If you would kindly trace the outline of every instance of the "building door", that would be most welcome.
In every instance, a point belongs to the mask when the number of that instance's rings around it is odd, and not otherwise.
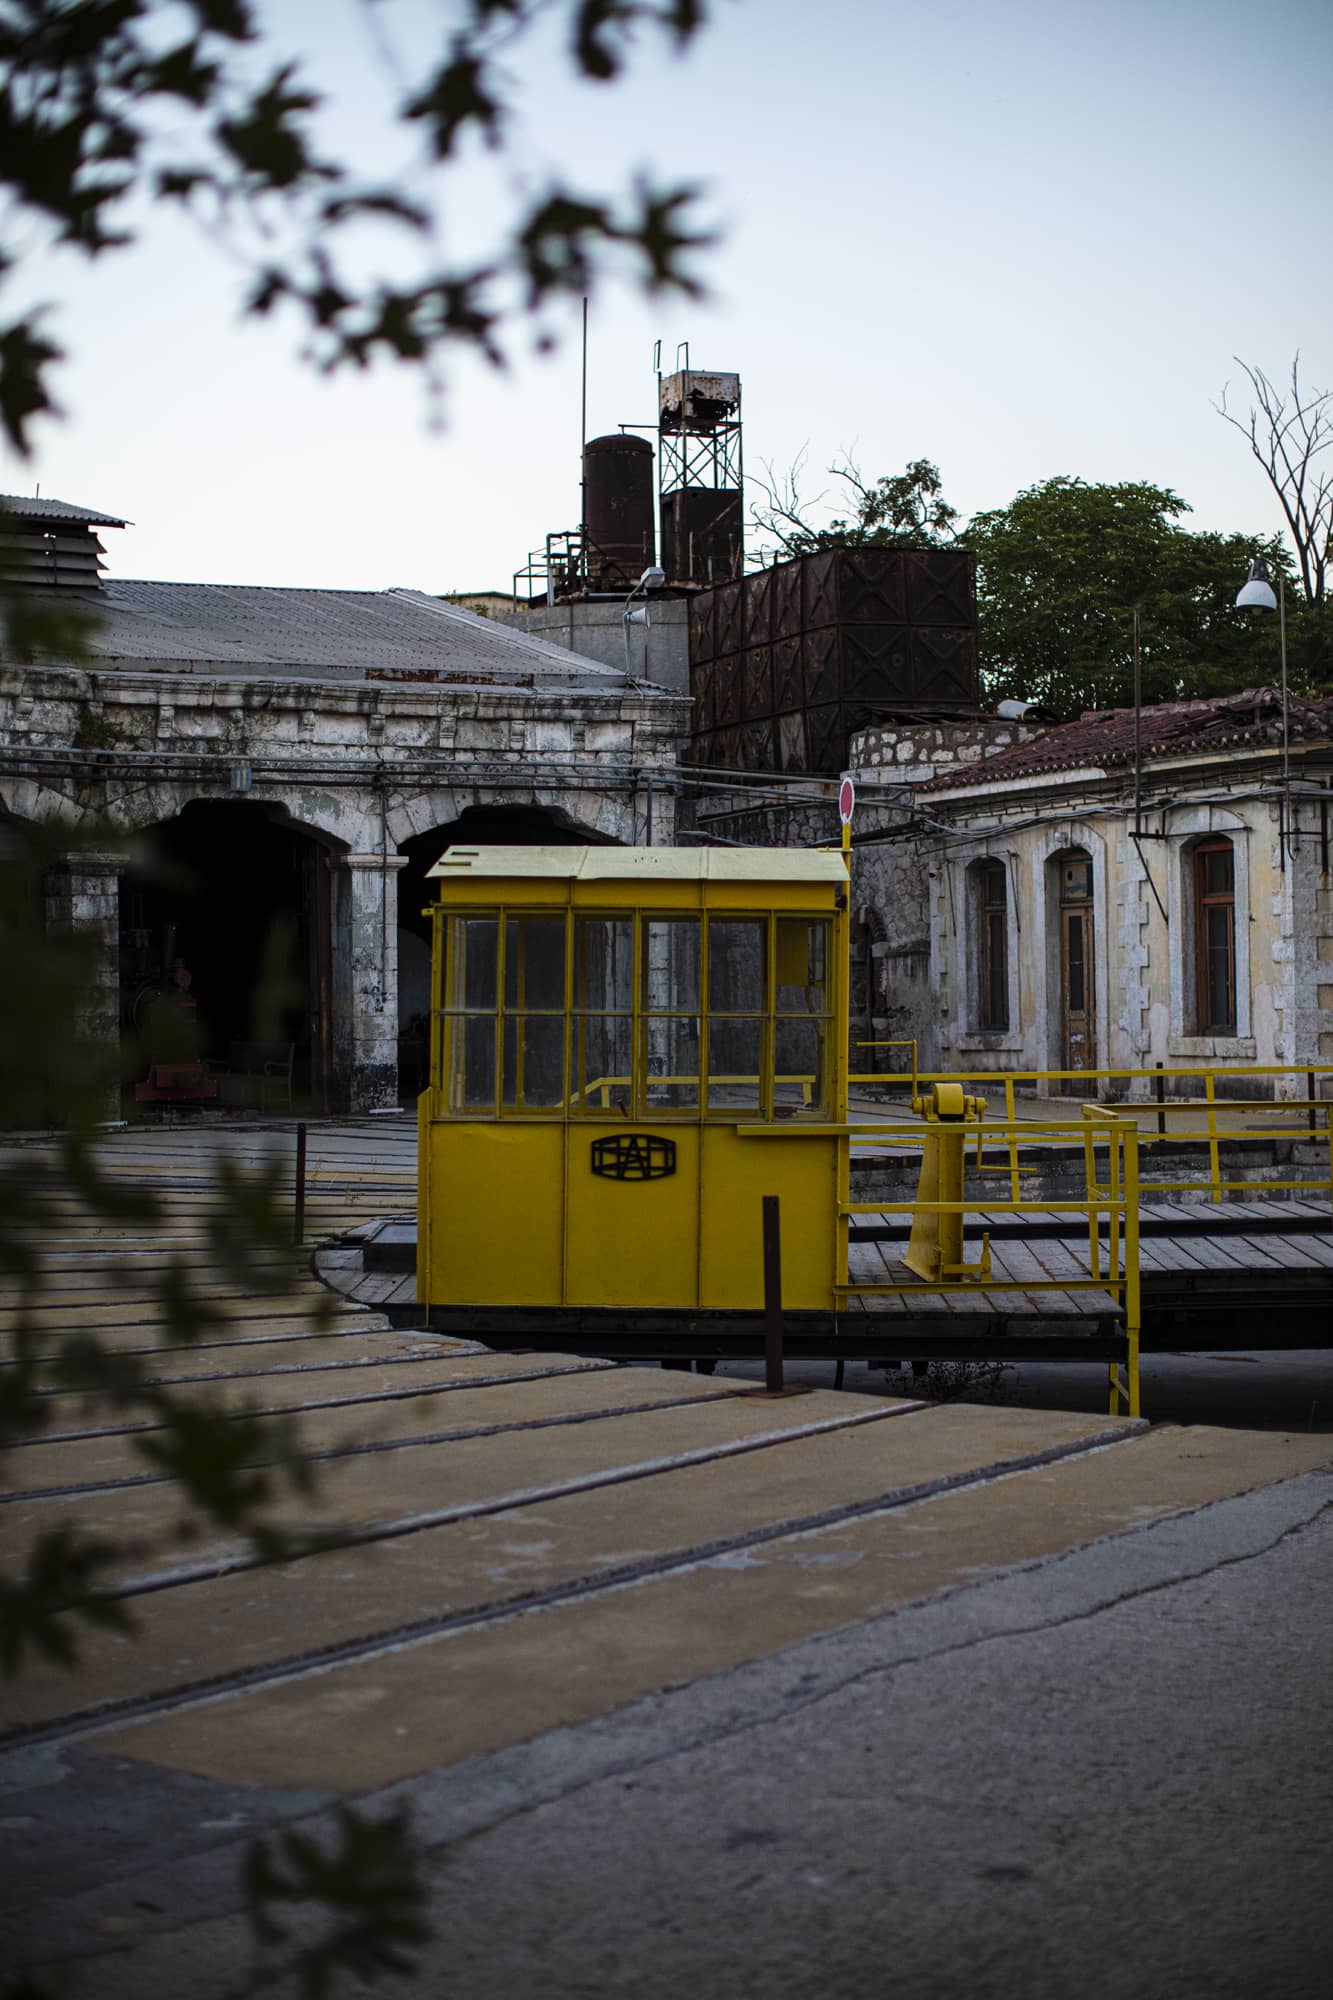
[[[1066,1070],[1094,1070],[1097,1064],[1095,1005],[1095,966],[1091,860],[1085,856],[1070,856],[1059,862],[1060,998],[1062,1031],[1061,1044],[1061,1067]],[[1095,1079],[1068,1078],[1061,1086],[1065,1095],[1095,1095]]]

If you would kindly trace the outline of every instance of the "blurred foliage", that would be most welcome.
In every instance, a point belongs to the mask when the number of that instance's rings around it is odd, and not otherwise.
[[[259,1953],[251,1990],[260,1990],[286,1974],[295,1974],[303,2000],[326,2000],[339,1970],[369,1981],[383,1973],[410,1976],[415,1968],[414,1950],[432,1936],[407,1809],[373,1822],[341,1804],[334,1811],[334,1838],[327,1847],[308,1832],[291,1828],[250,1848],[245,1874],[247,1914]],[[302,1942],[287,1959],[272,1954],[290,1941],[291,1928],[279,1918],[279,1910],[297,1912],[312,1904],[323,1914],[324,1934]]]
[[[436,388],[448,353],[467,349],[503,366],[514,322],[534,322],[539,345],[551,343],[548,307],[622,269],[650,291],[699,292],[688,260],[710,240],[696,225],[697,190],[640,180],[613,194],[509,175],[501,183],[508,210],[487,255],[458,261],[445,254],[454,170],[489,151],[517,157],[523,137],[511,60],[552,28],[560,28],[571,73],[594,84],[614,82],[647,30],[682,50],[703,24],[707,0],[455,0],[441,9],[438,52],[415,73],[396,45],[394,0],[348,7],[368,32],[367,58],[380,64],[397,100],[391,124],[419,155],[416,170],[383,182],[325,143],[325,104],[304,75],[301,57],[281,44],[290,23],[249,0],[0,0],[0,180],[10,196],[0,233],[0,276],[47,243],[96,260],[125,247],[151,226],[154,202],[187,211],[238,265],[246,313],[289,312],[315,365],[330,372],[387,359],[421,365]],[[63,355],[43,304],[0,326],[0,428],[20,455],[30,452],[34,423],[58,414],[54,377]],[[416,266],[410,282],[367,274],[367,223],[383,234],[388,264]]]
[[[173,1481],[181,1512],[165,1532],[172,1548],[215,1528],[241,1543],[244,1560],[285,1561],[330,1539],[276,1519],[275,1509],[314,1492],[314,1470],[291,1418],[240,1409],[215,1390],[157,1380],[158,1354],[120,1351],[91,1324],[62,1325],[55,1274],[73,1217],[101,1229],[132,1225],[137,1238],[161,1233],[161,1252],[149,1262],[98,1263],[108,1282],[148,1293],[162,1348],[188,1347],[216,1336],[228,1319],[219,1286],[272,1294],[290,1290],[307,1277],[304,1256],[293,1244],[287,1167],[275,1157],[250,1169],[219,1150],[211,1200],[189,1248],[172,1249],[168,1207],[155,1186],[115,1172],[114,1153],[98,1123],[116,1114],[123,1065],[132,1069],[144,1054],[107,1035],[96,950],[90,934],[48,922],[47,896],[65,871],[106,846],[106,833],[14,827],[0,826],[0,954],[8,973],[0,985],[0,1105],[14,1138],[0,1149],[0,1277],[5,1289],[5,1352],[0,1374],[0,1460],[49,1433],[56,1408],[63,1426],[121,1428],[149,1473]],[[282,1903],[303,1906],[302,1932],[286,1959],[256,1972],[254,1990],[270,1990],[279,1976],[311,1999],[328,1994],[339,1971],[364,1977],[412,1970],[412,1948],[429,1936],[419,1858],[401,1816],[378,1821],[339,1808],[334,1846],[327,1852],[306,1833],[290,1829],[251,1847],[244,1883],[246,1906],[263,1942],[287,1937],[273,1910]],[[8,1553],[0,1574],[0,1671],[9,1676],[34,1666],[78,1672],[83,1636],[94,1628],[133,1638],[135,1596],[123,1586],[127,1566],[144,1567],[161,1548],[117,1541],[97,1527],[95,1495],[89,1520],[66,1521]],[[6,2000],[46,2000],[44,1980],[30,1973],[5,1990]],[[324,1913],[323,1929],[308,1937],[310,1906]],[[316,1307],[308,1323],[317,1329],[328,1317]]]

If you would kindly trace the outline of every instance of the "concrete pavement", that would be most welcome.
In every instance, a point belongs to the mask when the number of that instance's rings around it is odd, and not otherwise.
[[[118,1573],[141,1626],[137,1642],[94,1633],[78,1677],[40,1670],[3,1689],[0,1816],[9,1849],[3,1943],[73,2000],[209,2000],[235,1989],[248,1963],[239,1868],[253,1834],[297,1819],[316,1827],[339,1798],[373,1811],[410,1800],[429,1856],[439,1937],[415,1990],[470,1995],[760,1993],[1304,1994],[1327,1937],[1321,1837],[1327,1814],[1331,1436],[1133,1423],[1096,1412],[922,1404],[906,1395],[809,1392],[770,1402],[738,1381],[483,1349],[390,1330],[363,1312],[304,1333],[277,1297],[240,1306],[207,1347],[161,1348],[156,1367],[234,1407],[297,1408],[322,1472],[317,1502],[286,1511],[343,1543],[264,1570],[207,1523],[179,1540],[173,1489],[145,1471],[130,1428],[62,1412],[56,1435],[9,1454],[3,1520],[11,1556],[43,1528],[88,1518],[130,1549]],[[87,1314],[116,1345],[155,1345],[148,1292],[116,1277],[154,1253],[129,1239],[79,1240],[71,1217],[61,1318]],[[378,1135],[344,1137],[322,1225],[402,1200]],[[210,1174],[202,1134],[168,1218],[172,1242],[198,1250]],[[128,1171],[154,1171],[152,1137],[134,1134]]]

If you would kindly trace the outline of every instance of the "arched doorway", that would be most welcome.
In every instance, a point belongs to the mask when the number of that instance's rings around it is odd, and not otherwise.
[[[426,1086],[429,1045],[431,923],[423,912],[435,898],[437,885],[428,881],[428,872],[447,848],[455,844],[544,846],[615,844],[556,809],[517,804],[468,807],[453,821],[403,841],[397,850],[406,862],[397,876],[398,918],[399,1090],[403,1101],[412,1102]]]
[[[288,818],[283,809],[245,800],[198,800],[138,837],[138,860],[122,875],[120,905],[120,986],[122,1029],[137,1039],[140,1073],[156,1061],[188,1060],[191,1049],[219,1080],[218,1089],[202,1101],[259,1109],[330,1108],[333,1091],[331,853],[317,837]],[[182,1102],[202,1100],[183,1088]]]

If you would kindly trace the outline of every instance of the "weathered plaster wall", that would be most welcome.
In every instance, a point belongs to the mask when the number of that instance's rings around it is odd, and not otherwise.
[[[1297,808],[1298,832],[1283,863],[1277,797],[1241,760],[1195,772],[1167,792],[1160,775],[1145,798],[1144,839],[1134,843],[1132,808],[1114,785],[1050,786],[1045,792],[933,802],[956,826],[941,837],[930,867],[932,984],[939,1066],[989,1070],[1064,1066],[1056,864],[1071,849],[1091,856],[1094,888],[1094,972],[1098,1066],[1142,1069],[1235,1064],[1296,1065],[1333,1060],[1333,973],[1321,981],[1320,966],[1333,966],[1333,906],[1315,802]],[[1234,856],[1236,1027],[1230,1035],[1201,1035],[1194,1028],[1193,847],[1211,833],[1230,837]],[[977,929],[969,900],[969,866],[982,857],[1004,859],[1010,885],[1010,1029],[984,1033],[976,1020]],[[1278,1096],[1303,1096],[1306,1080],[1297,1072],[1273,1084]],[[1198,1079],[1182,1078],[1171,1088],[1197,1095]],[[1139,1079],[1132,1094],[1146,1098],[1152,1084]]]
[[[639,593],[630,607],[624,599],[611,602],[575,600],[517,610],[506,621],[528,634],[565,647],[583,656],[684,695],[689,691],[689,599]],[[625,609],[640,612],[647,603],[648,623],[630,622],[626,645]]]
[[[688,702],[658,693],[320,684],[309,680],[242,680],[127,671],[87,672],[52,667],[0,669],[0,807],[20,822],[62,825],[101,846],[175,817],[190,801],[243,796],[289,819],[328,848],[335,865],[333,1033],[337,1098],[347,1108],[362,1109],[396,1101],[397,932],[392,899],[399,844],[457,820],[469,807],[541,807],[567,829],[626,843],[645,839],[651,782],[655,841],[669,845],[673,838],[675,745],[688,727]],[[53,896],[49,918],[93,933],[106,975],[89,1001],[88,1033],[111,1039],[117,1031],[118,861],[113,855],[93,881],[86,856],[76,855]]]

